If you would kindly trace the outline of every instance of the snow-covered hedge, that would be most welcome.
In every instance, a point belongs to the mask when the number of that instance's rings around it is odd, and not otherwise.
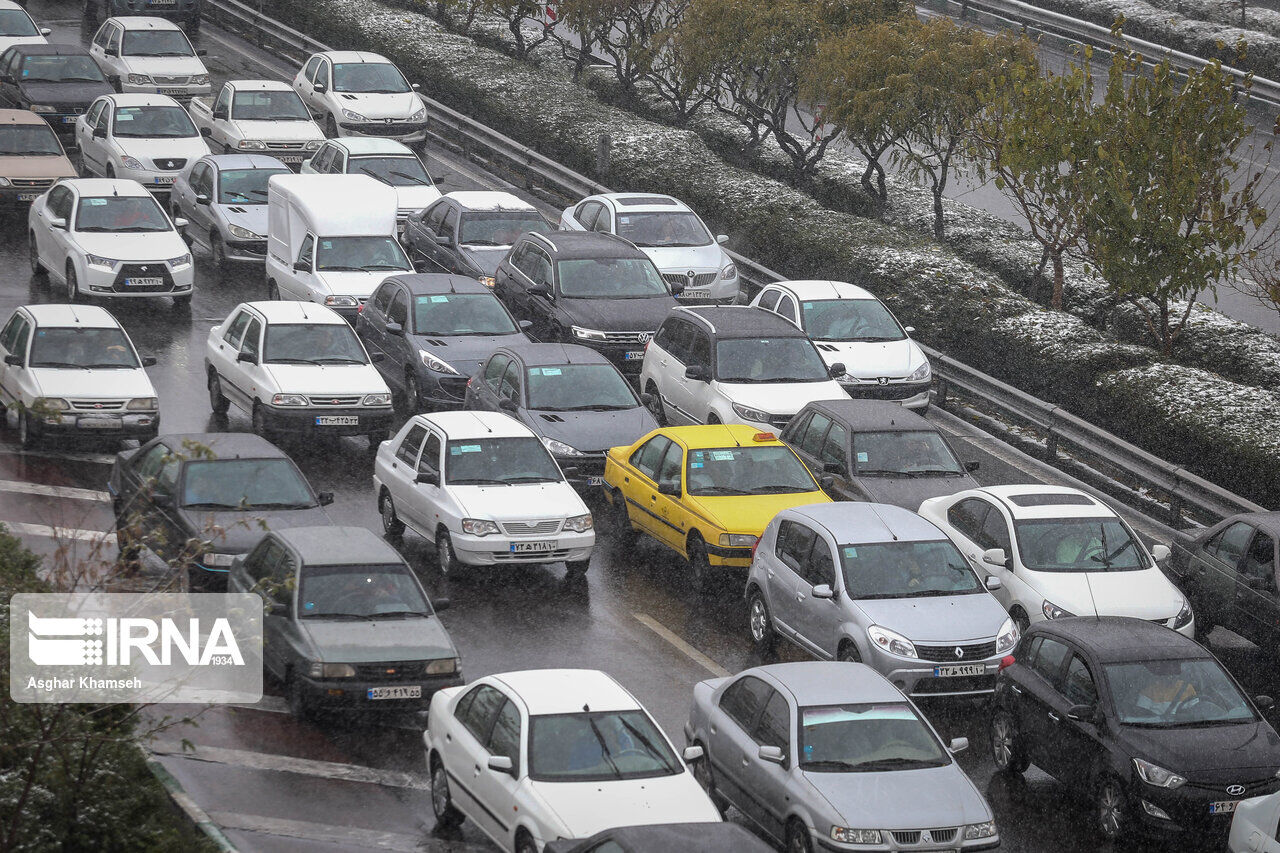
[[[1234,26],[1240,25],[1241,0],[1150,0],[1151,5],[1166,12],[1172,12],[1190,19]],[[1280,37],[1280,12],[1250,2],[1245,4],[1246,16],[1243,28],[1249,31]]]

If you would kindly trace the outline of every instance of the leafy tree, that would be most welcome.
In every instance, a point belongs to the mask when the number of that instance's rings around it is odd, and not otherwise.
[[[484,11],[504,19],[514,39],[516,57],[522,59],[528,58],[532,52],[552,37],[552,28],[544,24],[542,20],[545,4],[531,0],[484,0]],[[526,31],[526,24],[533,24],[542,31],[531,39]]]
[[[646,71],[645,59],[648,54],[647,46],[654,42],[659,32],[667,26],[672,4],[667,0],[562,0],[558,5],[560,21],[582,39],[584,48],[595,48],[609,58],[615,74],[624,91],[631,92]]]

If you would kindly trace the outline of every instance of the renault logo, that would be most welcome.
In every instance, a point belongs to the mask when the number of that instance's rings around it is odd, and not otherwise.
[[[954,650],[955,657],[958,659],[962,659],[965,654],[963,647],[957,646]]]
[[[928,830],[924,830],[921,834],[919,843],[924,844],[930,844],[933,842],[933,838],[931,834]]]
[[[1246,791],[1245,786],[1237,784],[1231,785],[1226,788],[1226,792],[1230,795],[1235,796],[1242,796]]]

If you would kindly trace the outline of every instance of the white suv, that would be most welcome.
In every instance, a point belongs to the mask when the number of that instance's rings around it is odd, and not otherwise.
[[[211,407],[215,415],[225,415],[232,401],[251,416],[253,432],[268,438],[277,431],[308,435],[368,435],[372,448],[387,437],[393,416],[390,392],[350,325],[331,309],[307,302],[242,302],[224,322],[211,328],[206,344],[205,367]]]
[[[639,387],[648,395],[648,405],[660,424],[744,423],[767,431],[779,431],[809,402],[846,397],[834,378],[844,374],[843,364],[826,365],[805,333],[774,314],[750,307],[706,307],[679,307],[670,314],[644,351]]]
[[[427,113],[425,103],[417,93],[418,84],[409,84],[398,68],[382,55],[361,51],[328,51],[311,55],[291,84],[329,137],[372,136],[396,139],[409,145],[426,139]]]
[[[457,411],[412,416],[395,437],[379,446],[374,465],[374,485],[385,534],[396,538],[408,528],[434,543],[442,575],[448,574],[460,564],[488,566],[564,562],[570,574],[586,573],[595,540],[592,515],[540,439],[524,425],[501,412]]]
[[[18,307],[0,330],[0,398],[9,423],[16,423],[22,448],[30,448],[43,437],[57,435],[136,438],[145,443],[157,435],[159,426],[158,398],[144,368],[156,363],[154,357],[140,357],[126,332],[109,312],[100,307],[47,304]]]
[[[103,22],[94,36],[90,46],[90,54],[108,79],[120,92],[161,94],[187,100],[196,95],[208,95],[211,91],[209,72],[200,58],[207,51],[195,49],[186,35],[176,23],[156,17],[136,16],[111,17]]]
[[[714,237],[696,213],[684,203],[670,196],[656,194],[608,193],[591,196],[562,212],[559,225],[562,230],[594,231],[615,234],[631,242],[647,254],[669,284],[683,287],[677,298],[690,304],[709,303],[732,304],[739,296],[740,282],[736,266],[720,245],[729,239],[724,234]]]
[[[99,97],[76,122],[75,135],[86,173],[112,178],[131,178],[157,193],[168,193],[186,165],[210,153],[207,144],[184,109],[170,97],[160,95],[115,94]]]

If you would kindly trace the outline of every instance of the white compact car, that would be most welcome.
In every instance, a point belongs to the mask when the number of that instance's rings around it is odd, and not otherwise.
[[[684,290],[676,296],[683,302],[732,304],[739,295],[740,283],[736,265],[719,245],[727,241],[727,235],[714,237],[698,215],[684,203],[670,196],[656,194],[608,193],[591,196],[562,212],[559,225],[561,229],[593,231],[616,234],[633,243],[650,257],[669,284],[683,286]]]
[[[410,85],[398,68],[383,56],[365,51],[328,51],[312,55],[291,83],[329,137],[372,136],[395,139],[408,144],[424,141],[426,137],[427,115],[425,104],[417,93],[417,84]]]
[[[0,331],[0,402],[6,407],[4,425],[16,425],[21,446],[28,449],[47,436],[73,435],[99,437],[138,438],[143,444],[158,434],[159,418],[157,394],[144,368],[155,364],[154,357],[140,357],[126,332],[111,314],[101,307],[44,304],[18,307]]]
[[[859,399],[893,400],[920,412],[927,410],[930,401],[931,367],[921,348],[907,334],[914,329],[903,327],[881,301],[864,289],[843,281],[778,281],[764,287],[750,304],[777,314],[805,331],[827,364],[843,363],[847,371],[837,379],[849,396]]]
[[[392,439],[379,447],[374,464],[374,486],[385,534],[396,537],[408,528],[434,543],[442,575],[450,573],[460,564],[485,566],[563,562],[572,575],[586,572],[595,540],[592,515],[540,439],[525,426],[502,412],[455,411],[413,416]]]
[[[85,172],[108,178],[130,178],[157,193],[168,193],[181,171],[190,163],[210,153],[208,147],[185,110],[173,99],[165,95],[113,94],[100,97],[76,120],[75,134]]]
[[[1163,624],[1189,637],[1194,636],[1194,618],[1190,604],[1156,565],[1170,555],[1167,545],[1157,545],[1149,552],[1129,526],[1110,507],[1079,489],[1039,485],[986,486],[924,501],[918,513],[942,528],[983,576],[999,578],[1001,585],[992,592],[1024,631],[1031,622],[1074,616],[1129,616]]]
[[[155,17],[125,16],[108,18],[95,33],[90,46],[90,54],[106,76],[121,92],[161,94],[185,100],[197,95],[208,95],[211,90],[209,72],[200,58],[207,51],[195,49],[178,23]]]
[[[26,44],[43,44],[47,42],[46,36],[52,34],[48,27],[38,27],[24,8],[12,0],[0,0],[0,53],[15,45]]]
[[[367,175],[393,187],[397,197],[397,221],[401,229],[409,216],[423,209],[442,196],[416,154],[402,143],[389,139],[361,138],[333,139],[323,144],[314,156],[302,164],[301,172],[317,174],[352,174]]]
[[[1251,798],[1239,803],[1233,816],[1227,848],[1230,853],[1280,853],[1280,791],[1266,796]]]
[[[583,839],[605,829],[635,825],[719,822],[722,818],[685,763],[702,759],[702,747],[686,747],[681,756],[643,706],[611,676],[595,670],[547,669],[489,675],[467,686],[442,689],[433,696],[423,738],[431,781],[431,797],[438,828],[454,827],[467,817],[502,850],[536,853],[554,839]]]
[[[232,402],[251,416],[253,432],[268,438],[280,431],[304,435],[368,435],[372,447],[386,438],[393,418],[391,394],[353,330],[343,318],[324,306],[299,302],[251,302],[238,305],[223,322],[211,328],[206,342],[205,367],[211,407],[215,415],[224,415]]]
[[[187,225],[186,219],[171,220],[148,190],[134,180],[84,178],[60,181],[33,202],[28,214],[29,249],[32,274],[47,272],[50,278],[65,285],[64,298],[71,303],[85,295],[140,298],[171,295],[178,307],[189,307],[193,289],[194,271],[190,250],[177,230]]]
[[[296,171],[306,157],[321,146],[324,136],[299,97],[286,83],[269,80],[233,80],[225,83],[215,98],[192,98],[189,107],[190,113],[201,134],[207,138],[212,149],[224,153],[265,154],[276,158]]]

